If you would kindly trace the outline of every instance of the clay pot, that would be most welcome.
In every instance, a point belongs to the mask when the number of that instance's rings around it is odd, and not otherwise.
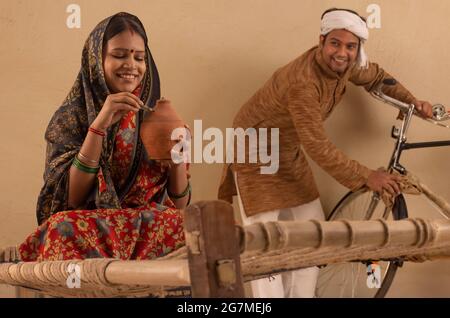
[[[145,116],[142,123],[140,131],[140,135],[148,155],[150,159],[159,160],[166,160],[171,159],[171,151],[177,141],[171,139],[172,131],[177,128],[181,128],[185,127],[185,124],[181,118],[176,112],[169,100],[162,99],[157,101],[157,103],[154,108],[154,112],[145,112]]]

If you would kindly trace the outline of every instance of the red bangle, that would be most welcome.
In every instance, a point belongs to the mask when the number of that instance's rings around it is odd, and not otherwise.
[[[93,133],[101,136],[104,137],[106,136],[106,133],[103,131],[95,129],[96,128],[89,127],[89,131]]]

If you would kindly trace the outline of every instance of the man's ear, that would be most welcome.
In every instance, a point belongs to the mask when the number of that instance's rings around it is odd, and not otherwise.
[[[320,34],[319,41],[319,47],[323,47],[324,45],[325,40],[325,36],[321,35]]]

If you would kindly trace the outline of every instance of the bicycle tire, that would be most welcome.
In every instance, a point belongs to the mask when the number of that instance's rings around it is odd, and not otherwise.
[[[394,206],[393,211],[388,211],[382,200],[377,198],[377,196],[371,191],[362,190],[347,193],[336,205],[326,220],[348,219],[346,220],[363,220],[385,218],[391,214],[395,219],[399,219],[407,217],[407,208],[403,195],[397,196]],[[341,283],[334,286],[334,288],[340,288],[341,297],[358,297],[383,298],[387,293],[393,281],[398,268],[403,264],[401,260],[390,261],[382,262],[383,267],[385,266],[384,274],[382,278],[381,286],[375,291],[361,284],[358,286],[345,286]],[[336,297],[336,295],[326,294],[324,284],[330,284],[332,289],[333,283],[329,281],[336,278],[326,275],[330,270],[342,268],[347,272],[347,268],[353,269],[356,263],[357,271],[368,265],[360,262],[354,262],[352,263],[344,263],[327,265],[320,269],[316,290],[316,297]],[[356,215],[351,213],[352,207],[356,207],[356,210],[362,215]],[[351,281],[344,280],[345,284],[349,283],[354,284],[353,277]],[[355,289],[362,290],[359,294],[355,293]],[[359,206],[364,207],[360,209]],[[367,280],[367,273],[365,277]]]

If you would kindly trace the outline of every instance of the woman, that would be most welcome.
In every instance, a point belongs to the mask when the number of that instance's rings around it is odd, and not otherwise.
[[[47,154],[44,178],[45,183],[38,199],[37,209],[38,229],[18,248],[22,261],[81,259],[96,257],[109,257],[123,259],[152,259],[171,252],[184,244],[181,209],[187,206],[190,199],[190,188],[186,164],[177,164],[149,160],[139,136],[139,129],[144,114],[143,106],[153,107],[160,96],[160,89],[158,73],[147,44],[147,35],[138,17],[125,13],[119,13],[100,22],[90,35],[83,48],[81,69],[73,87],[62,106],[56,111],[46,131]]]

